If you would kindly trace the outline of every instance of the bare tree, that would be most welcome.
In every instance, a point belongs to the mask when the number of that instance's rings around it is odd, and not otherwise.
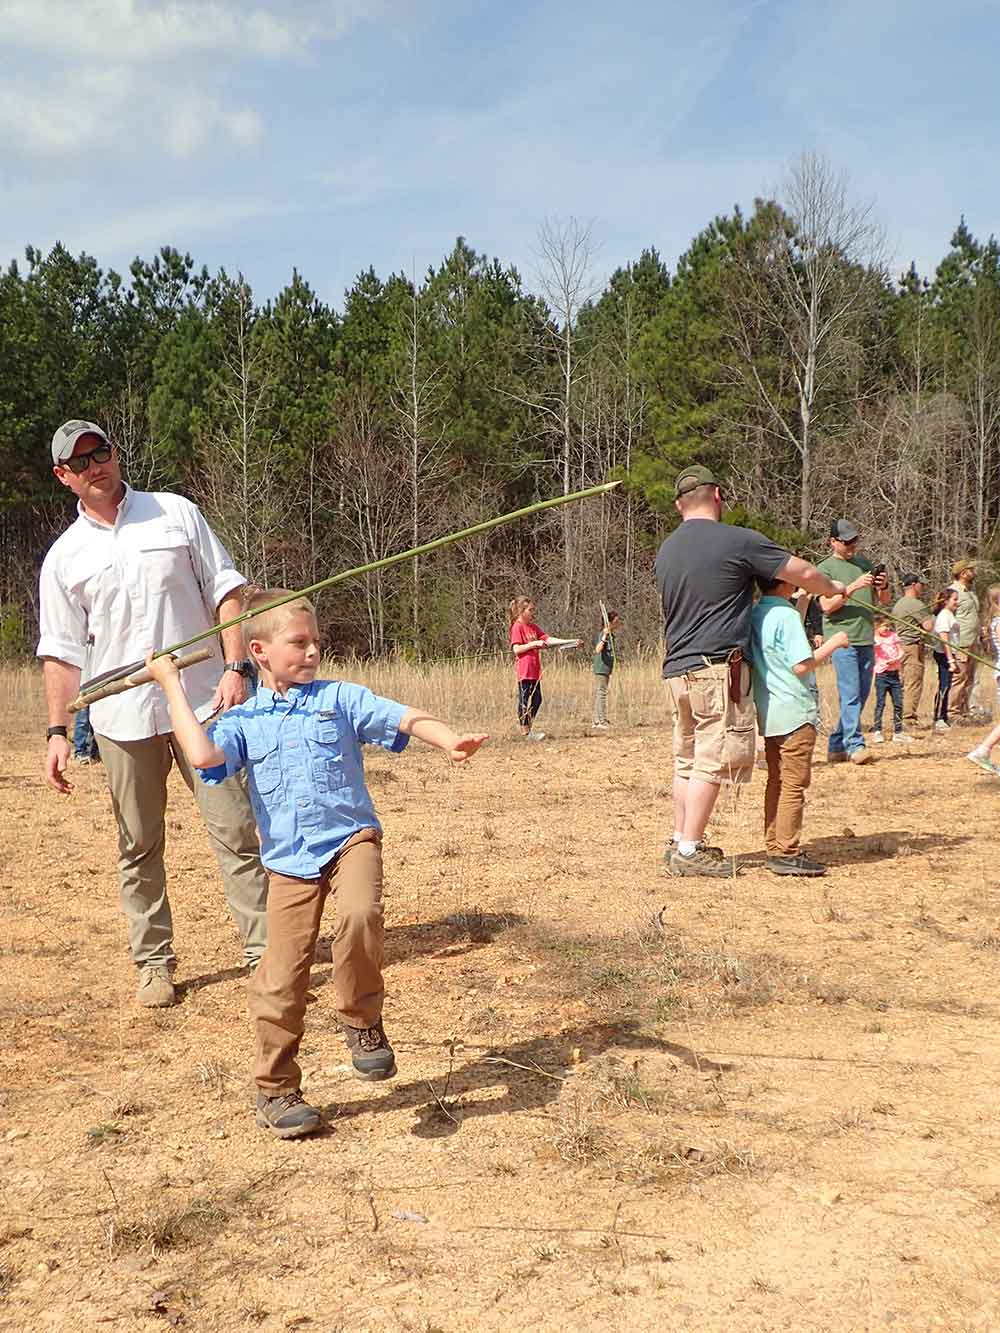
[[[422,515],[435,512],[428,491],[433,491],[447,470],[447,462],[443,456],[444,426],[437,418],[443,395],[441,383],[442,367],[427,365],[422,336],[418,291],[414,277],[411,287],[411,301],[402,319],[405,342],[405,361],[396,377],[392,396],[399,423],[399,438],[405,449],[409,468],[410,531],[411,545],[415,546],[437,534],[421,528]],[[420,574],[419,559],[412,560],[411,581],[411,627],[414,649],[419,649],[420,627]]]
[[[149,435],[147,403],[129,367],[126,373],[125,386],[104,408],[103,419],[107,424],[108,433],[116,448],[123,475],[135,489],[154,490],[163,479],[162,470]]]
[[[210,411],[198,437],[201,469],[197,488],[239,568],[263,584],[285,581],[291,562],[283,532],[282,519],[297,505],[297,489],[289,477],[277,478],[276,433],[262,424],[273,395],[274,375],[266,343],[254,337],[255,313],[251,290],[240,275],[216,317],[221,347],[221,367],[212,387]]]
[[[847,180],[820,157],[806,154],[791,170],[779,204],[761,205],[728,269],[734,375],[758,397],[773,433],[789,445],[799,458],[799,526],[808,528],[813,506],[813,461],[821,408],[842,390],[846,402],[850,368],[859,360],[861,330],[885,284],[883,232],[873,218],[871,204],[855,204],[849,199]],[[773,348],[784,364],[776,375],[770,372],[766,355]],[[782,385],[782,368],[788,376],[787,386]]]
[[[542,417],[541,433],[554,441],[553,461],[557,467],[563,495],[571,492],[575,445],[574,429],[578,387],[585,363],[577,339],[577,322],[581,310],[600,288],[593,271],[595,248],[591,227],[571,217],[567,222],[547,218],[540,227],[537,240],[538,283],[549,310],[541,344],[542,358],[555,366],[555,383],[551,389],[545,388],[545,366],[536,366],[535,383],[518,398]],[[561,513],[564,558],[563,609],[568,613],[572,602],[573,552],[573,517],[566,508]]]
[[[334,518],[344,543],[361,564],[370,564],[397,552],[406,536],[411,516],[407,483],[407,461],[400,452],[397,441],[386,434],[370,392],[361,386],[347,391],[340,402],[336,438],[321,467],[328,491],[334,498]],[[389,613],[398,571],[378,569],[367,573],[361,583],[353,581],[346,586],[353,596],[363,596],[367,627],[368,649],[374,657],[385,652],[389,643]]]

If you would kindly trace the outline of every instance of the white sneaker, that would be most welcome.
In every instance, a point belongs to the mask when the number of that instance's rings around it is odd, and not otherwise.
[[[610,724],[606,721],[595,721],[592,725],[595,730],[609,730]]]
[[[871,744],[880,745],[884,743],[884,737],[881,731],[870,733],[869,740]]]
[[[966,755],[966,759],[994,776],[1000,776],[1000,770],[992,761],[988,755],[975,749]]]
[[[532,730],[527,735],[525,739],[529,741],[539,742],[545,739],[545,732]]]
[[[942,719],[938,719],[934,724],[934,730],[937,732],[946,732],[952,729],[949,723],[946,722]]]
[[[909,735],[903,732],[898,732],[893,735],[893,743],[898,743],[909,744],[913,742],[913,738]]]

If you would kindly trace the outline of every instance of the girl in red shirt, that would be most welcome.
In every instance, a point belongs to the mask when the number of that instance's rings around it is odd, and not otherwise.
[[[517,716],[522,736],[533,741],[541,741],[546,733],[533,730],[533,721],[541,706],[542,696],[540,685],[541,669],[541,649],[556,647],[581,646],[582,640],[559,639],[547,635],[532,619],[535,607],[532,598],[521,596],[513,599],[510,604],[510,642],[515,658],[518,685]]]

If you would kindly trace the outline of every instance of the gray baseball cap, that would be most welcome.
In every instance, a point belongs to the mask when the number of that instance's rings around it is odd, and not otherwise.
[[[53,464],[60,465],[72,455],[78,439],[85,434],[94,434],[107,444],[111,443],[102,428],[91,422],[75,419],[66,422],[57,429],[52,438],[51,449]]]

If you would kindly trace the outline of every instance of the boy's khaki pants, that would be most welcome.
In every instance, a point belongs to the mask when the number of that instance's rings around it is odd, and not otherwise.
[[[806,789],[810,786],[812,759],[817,734],[814,726],[806,724],[786,735],[765,738],[765,751],[768,773],[765,795],[765,846],[769,856],[794,856],[799,853]]]
[[[925,649],[922,643],[903,644],[903,660],[901,673],[903,686],[903,721],[905,725],[914,726],[918,723],[918,713],[923,687],[925,667]]]
[[[307,991],[324,905],[329,892],[336,898],[336,922],[332,951],[339,1017],[344,1024],[357,1028],[373,1027],[381,1017],[384,992],[382,973],[384,930],[383,922],[381,833],[367,828],[352,836],[316,880],[297,879],[271,871],[267,915],[268,941],[266,951],[249,988],[249,1004],[256,1031],[255,1080],[260,1091],[271,1097],[299,1089],[302,1075],[296,1058],[303,1034]]]

